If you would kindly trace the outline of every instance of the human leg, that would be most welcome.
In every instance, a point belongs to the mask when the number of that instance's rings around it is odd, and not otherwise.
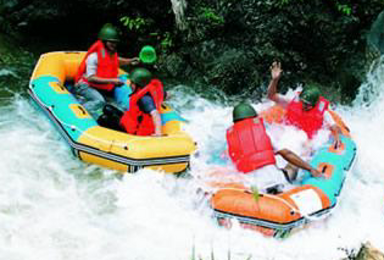
[[[162,135],[161,122],[161,117],[159,112],[156,109],[154,110],[150,113],[154,124],[155,126],[155,131],[154,135],[156,136],[160,136]]]
[[[74,91],[78,100],[95,119],[96,119],[102,114],[102,110],[103,108],[106,103],[106,101],[102,94],[97,91],[97,90],[90,87],[86,84],[82,83],[75,85]]]
[[[288,182],[292,183],[292,182],[296,180],[298,172],[298,167],[295,166],[289,163],[286,166],[280,170],[283,172],[283,173]]]
[[[128,110],[129,108],[129,98],[132,93],[132,89],[126,85],[122,85],[124,86],[116,87],[113,92],[113,97],[118,105],[124,110]]]
[[[245,175],[248,183],[252,186],[256,186],[259,191],[263,193],[275,194],[280,193],[292,186],[285,178],[283,172],[278,169],[275,165],[269,165],[264,167],[263,167]]]

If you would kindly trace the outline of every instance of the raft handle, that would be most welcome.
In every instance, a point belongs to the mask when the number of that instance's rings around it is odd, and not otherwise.
[[[66,91],[66,89],[63,85],[59,84],[58,85],[62,91]]]
[[[325,173],[328,166],[329,165],[324,165],[322,171],[322,173]]]
[[[79,110],[84,114],[82,115],[86,115],[87,113],[82,106],[78,106]]]

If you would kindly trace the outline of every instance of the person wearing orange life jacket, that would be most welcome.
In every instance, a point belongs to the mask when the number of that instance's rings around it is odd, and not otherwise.
[[[105,24],[101,29],[98,35],[98,39],[89,49],[82,61],[75,77],[75,85],[74,92],[88,111],[96,118],[101,114],[101,111],[106,102],[103,95],[113,95],[115,87],[121,86],[125,83],[118,77],[118,70],[120,65],[133,65],[138,64],[139,60],[137,57],[131,59],[127,58],[119,57],[117,53],[117,44],[119,41],[119,35],[117,30],[112,24]]]
[[[227,130],[226,136],[228,148],[228,153],[237,170],[255,179],[262,188],[267,190],[272,187],[280,187],[293,180],[296,176],[289,176],[277,169],[275,156],[280,155],[287,161],[297,167],[309,171],[312,175],[317,177],[322,176],[322,173],[312,167],[289,149],[278,149],[276,148],[267,131],[262,118],[258,117],[257,113],[251,105],[246,103],[240,103],[233,108],[233,120],[234,124]]]
[[[267,94],[268,98],[276,103],[286,109],[286,122],[289,124],[294,125],[303,130],[311,140],[315,135],[324,125],[329,128],[334,138],[334,143],[336,149],[341,143],[339,135],[341,131],[333,119],[328,110],[330,102],[320,95],[320,91],[315,87],[306,87],[298,96],[297,94],[293,100],[291,100],[277,93],[277,86],[282,73],[281,64],[282,63],[274,61],[271,66],[271,75],[272,77],[268,87]]]
[[[164,92],[162,83],[157,79],[152,79],[152,75],[151,72],[144,68],[137,68],[132,71],[130,79],[133,93],[130,98],[129,105],[129,109],[124,114],[120,121],[120,125],[126,132],[130,134],[146,136],[150,135],[155,136],[160,136],[162,135],[160,111],[160,107],[164,99]]]

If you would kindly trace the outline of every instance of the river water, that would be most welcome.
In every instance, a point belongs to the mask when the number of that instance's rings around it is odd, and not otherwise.
[[[381,63],[367,75],[367,82],[360,87],[359,95],[351,106],[338,106],[336,109],[349,126],[358,145],[358,159],[353,172],[347,178],[336,209],[328,219],[316,223],[284,240],[273,239],[235,226],[230,230],[219,227],[211,217],[211,211],[195,192],[197,183],[192,179],[164,175],[148,170],[143,170],[134,175],[125,175],[119,178],[115,171],[88,165],[73,157],[66,144],[46,118],[33,107],[26,94],[26,85],[0,90],[0,201],[0,259],[15,260],[106,260],[137,259],[148,260],[159,259],[176,260],[199,259],[290,259],[340,259],[359,248],[362,243],[368,241],[384,252],[384,163],[383,156],[384,138],[382,134],[384,127],[384,65]],[[187,86],[176,86],[171,89],[172,99],[170,103],[189,121],[186,129],[198,143],[200,153],[193,157],[191,175],[196,176],[209,167],[212,154],[222,150],[225,131],[231,121],[231,108],[222,93],[214,93],[218,97],[207,99]],[[4,68],[1,73],[15,73]]]

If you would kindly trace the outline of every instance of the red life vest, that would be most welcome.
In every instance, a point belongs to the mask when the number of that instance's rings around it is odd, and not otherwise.
[[[117,52],[112,55],[109,55],[102,41],[98,40],[92,45],[85,56],[80,65],[76,76],[75,77],[75,83],[77,83],[80,79],[95,88],[108,91],[112,91],[116,85],[112,84],[106,84],[90,83],[84,76],[86,69],[86,61],[89,55],[96,52],[98,59],[98,64],[96,72],[96,76],[102,78],[116,78],[118,75],[119,64]]]
[[[329,101],[322,97],[320,97],[315,107],[307,111],[303,110],[303,103],[299,100],[297,95],[287,106],[286,121],[289,124],[294,125],[306,132],[308,138],[312,138],[316,133],[322,127],[324,118],[324,114],[327,109],[329,105]]]
[[[143,97],[145,94],[150,93],[155,103],[156,109],[159,111],[164,98],[163,85],[159,79],[153,79],[149,84],[132,95],[129,104],[129,110],[126,111],[120,121],[120,124],[127,133],[131,134],[144,136],[153,134],[155,131],[155,127],[151,115],[145,113],[140,110],[138,104],[139,99]]]
[[[235,123],[232,127],[227,130],[227,139],[229,155],[239,171],[246,173],[260,168],[267,165],[274,165],[276,162],[271,141],[266,131],[262,118],[256,118],[249,118]]]

